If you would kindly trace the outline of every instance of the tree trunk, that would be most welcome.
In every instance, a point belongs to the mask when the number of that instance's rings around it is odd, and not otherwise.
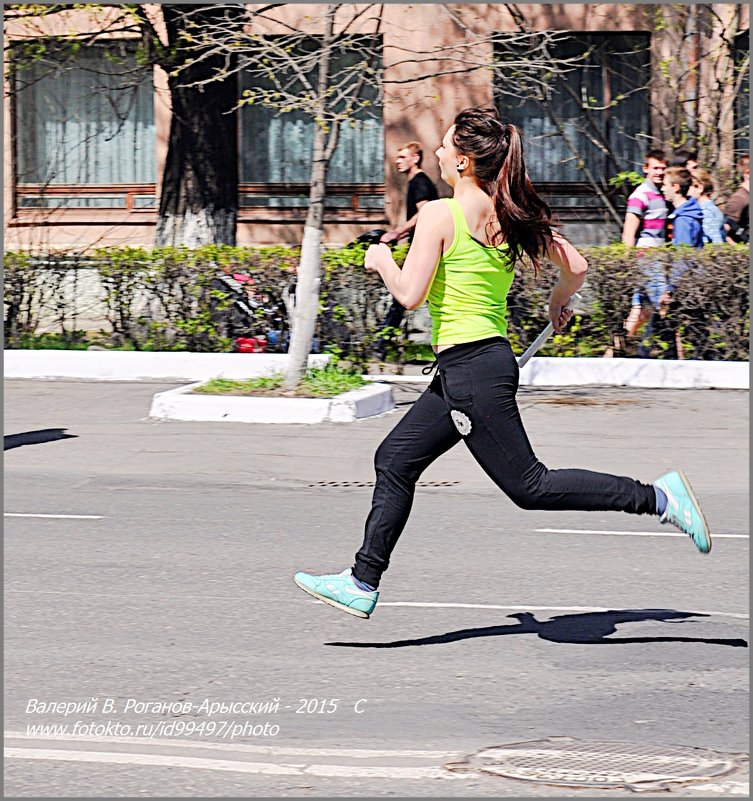
[[[306,219],[296,286],[295,309],[287,366],[284,381],[284,389],[291,391],[297,387],[307,367],[318,315],[321,275],[321,251],[327,167],[334,148],[327,147],[324,111],[328,102],[329,73],[331,50],[337,6],[330,4],[325,12],[325,31],[318,63],[317,95],[319,102],[319,112],[314,131],[309,207]],[[336,124],[332,134],[336,139],[338,129]]]
[[[321,279],[321,246],[326,188],[325,131],[317,124],[314,135],[314,148],[308,212],[305,224],[295,294],[295,308],[290,346],[284,384],[285,389],[292,390],[296,388],[305,372],[311,350],[318,314]]]
[[[184,55],[184,67],[168,78],[172,104],[172,115],[155,242],[155,246],[181,246],[196,247],[206,244],[235,244],[238,209],[238,150],[237,113],[233,111],[238,101],[237,77],[233,74],[218,82],[216,77],[226,65],[220,57],[197,58],[195,50]],[[177,65],[181,66],[180,34],[185,9],[192,9],[192,21],[200,23],[205,16],[208,23],[214,20],[215,10],[210,6],[164,6],[163,10],[171,45],[177,48]]]

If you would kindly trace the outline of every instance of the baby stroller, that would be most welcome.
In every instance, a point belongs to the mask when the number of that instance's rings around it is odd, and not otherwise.
[[[247,285],[254,282],[250,277],[240,274],[227,274],[223,273],[213,278],[211,285],[210,306],[212,310],[212,317],[217,330],[222,336],[233,339],[233,352],[266,352],[267,340],[263,334],[258,334],[258,329],[265,316],[262,304],[248,296]]]

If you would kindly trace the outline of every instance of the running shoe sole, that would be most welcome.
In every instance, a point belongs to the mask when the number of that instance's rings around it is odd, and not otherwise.
[[[324,596],[314,591],[300,583],[295,577],[294,580],[296,585],[311,596],[335,608],[357,617],[364,619],[368,619],[370,615],[360,610],[349,607],[330,598]]]
[[[712,546],[712,542],[709,527],[707,521],[696,496],[692,489],[689,481],[683,470],[677,468],[677,472],[680,477],[687,492],[694,504],[703,524],[706,548],[705,550],[699,549],[701,553],[710,553]]]

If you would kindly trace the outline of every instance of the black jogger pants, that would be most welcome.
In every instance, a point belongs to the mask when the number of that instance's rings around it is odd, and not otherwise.
[[[547,510],[621,511],[636,514],[657,514],[654,486],[629,478],[579,469],[549,470],[535,457],[522,423],[515,397],[518,386],[519,370],[509,342],[500,336],[489,339],[455,346],[438,354],[438,373],[428,388],[378,448],[375,458],[376,480],[371,509],[366,522],[364,542],[356,557],[352,572],[357,579],[376,587],[389,564],[390,556],[406,524],[412,505],[416,483],[423,471],[437,458],[463,439],[470,452],[490,478],[521,508]]]

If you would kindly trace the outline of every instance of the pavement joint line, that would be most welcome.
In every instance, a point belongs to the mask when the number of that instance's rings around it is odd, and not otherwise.
[[[573,529],[541,528],[533,531],[537,533],[581,534],[588,535],[626,536],[651,537],[687,537],[681,532],[649,532],[591,529]],[[97,520],[105,519],[105,516],[94,515],[53,514],[43,513],[14,513],[4,512],[4,517],[21,518],[64,519]],[[750,535],[740,534],[715,534],[714,539],[750,539]]]
[[[537,533],[587,534],[598,534],[603,535],[626,536],[661,537],[681,537],[685,538],[689,536],[681,532],[670,531],[654,532],[625,531],[617,530],[606,530],[541,528],[533,530]],[[740,534],[713,534],[714,539],[726,538],[735,539],[749,539],[750,535]]]
[[[82,515],[60,514],[25,513],[12,513],[4,512],[4,517],[27,518],[40,518],[63,519],[104,519],[104,516],[92,515]]]

